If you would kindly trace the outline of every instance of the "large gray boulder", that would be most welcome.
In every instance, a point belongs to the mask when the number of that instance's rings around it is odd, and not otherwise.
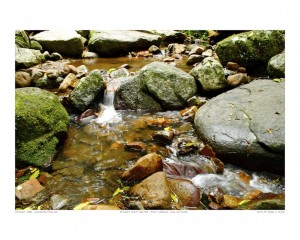
[[[91,31],[89,40],[88,45],[89,50],[98,53],[102,57],[111,57],[124,55],[128,54],[128,52],[132,51],[143,50],[147,50],[151,45],[155,45],[159,46],[161,40],[161,36],[137,31],[128,31],[122,30],[124,31]]]
[[[44,31],[33,36],[32,39],[36,41],[41,44],[41,45],[45,51],[53,52],[57,52],[64,56],[69,57],[80,57],[83,51],[83,45],[81,39],[81,35],[79,34],[75,31],[57,31],[52,30],[50,31]]]
[[[269,60],[267,70],[268,70],[268,74],[273,77],[277,77],[282,78],[280,77],[285,77],[285,53],[281,53],[281,54],[276,55]]]
[[[15,90],[15,117],[16,139],[16,160],[25,162],[31,165],[40,166],[44,167],[49,165],[56,153],[56,148],[59,142],[66,134],[69,121],[69,116],[67,112],[60,102],[57,96],[45,90],[32,87],[23,87]]]
[[[45,58],[43,54],[38,50],[36,50],[24,48],[15,47],[15,65],[16,69],[24,68],[28,68],[41,63],[45,61]]]
[[[223,89],[227,86],[223,67],[222,66],[219,61],[211,57],[207,57],[199,64],[190,71],[190,73],[201,85],[203,90],[206,91],[211,91]]]
[[[263,171],[284,174],[285,157],[285,91],[284,82],[278,83],[271,80],[257,80],[222,94],[212,99],[199,109],[194,120],[196,129],[199,137],[209,144],[214,150],[222,161],[256,171]]]
[[[166,110],[179,109],[186,106],[186,101],[197,93],[197,88],[196,83],[193,77],[179,69],[162,62],[154,62],[145,66],[139,71],[137,76],[129,80],[122,83],[116,94],[116,108],[127,109],[139,109],[159,111],[163,109]]]
[[[100,71],[98,70],[93,70],[86,78],[82,78],[79,83],[73,91],[71,92],[70,97],[71,104],[78,109],[82,111],[84,111],[92,102],[97,96],[100,92],[104,90],[104,82]]]
[[[266,30],[255,30],[233,35],[219,42],[216,46],[215,50],[221,62],[225,66],[229,62],[235,62],[246,68],[252,68],[258,66],[264,65],[266,66],[270,58],[277,54],[281,53],[285,47],[285,36],[284,31]]]

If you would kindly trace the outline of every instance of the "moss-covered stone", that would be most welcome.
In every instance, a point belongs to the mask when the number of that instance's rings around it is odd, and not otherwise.
[[[93,70],[87,77],[82,79],[75,89],[71,92],[70,97],[71,102],[73,106],[82,111],[83,111],[88,107],[101,91],[103,91],[105,86],[104,83],[101,73],[99,70]]]
[[[15,111],[16,143],[16,160],[25,162],[38,166],[46,166],[50,164],[56,152],[56,148],[59,141],[66,133],[69,121],[69,117],[67,112],[61,104],[57,96],[47,91],[38,88],[30,87],[15,89],[16,96],[15,97]]]
[[[43,49],[41,45],[36,41],[32,40],[34,41],[31,41],[31,47],[29,48],[42,51]]]
[[[29,49],[23,48],[15,47],[15,65],[16,69],[23,68],[28,68],[35,65],[39,64],[45,61],[45,58],[43,54],[38,50]]]
[[[15,33],[15,43],[17,47],[24,48],[31,48],[31,45],[30,40],[27,34],[24,30],[16,30]]]
[[[272,30],[253,30],[255,31],[244,32],[239,34],[233,35],[225,39],[218,43],[215,50],[221,62],[225,66],[229,62],[235,62],[243,66],[248,68],[252,68],[261,65],[261,64],[266,65],[271,57],[282,52],[285,47],[285,36],[284,31]]]
[[[163,109],[162,108],[158,102],[157,102],[150,96],[142,90],[142,84],[140,80],[135,77],[136,78],[130,77],[123,82],[118,90],[117,89],[115,102],[114,104],[116,109],[130,109],[135,110],[139,109],[141,110],[156,111],[160,111]]]
[[[201,85],[204,91],[212,91],[221,89],[226,87],[226,83],[224,71],[222,65],[218,61],[211,57],[207,57],[199,64],[190,71],[190,73]]]
[[[137,76],[123,82],[117,92],[116,99],[116,107],[122,109],[139,109],[159,111],[163,109],[167,110],[178,109],[182,108],[186,105],[186,101],[191,97],[195,95],[197,91],[196,83],[193,77],[177,68],[161,62],[154,62],[145,66],[139,71]]]
[[[285,53],[281,53],[281,54],[276,55],[269,60],[267,70],[268,70],[268,74],[273,77],[279,77],[277,78],[285,77]]]
[[[80,35],[75,31],[56,31],[53,30],[49,31],[44,31],[33,36],[32,40],[38,41],[45,51],[49,51],[50,53],[57,52],[63,55],[63,56],[74,57],[80,57],[83,51],[83,45],[81,39],[81,35]]]

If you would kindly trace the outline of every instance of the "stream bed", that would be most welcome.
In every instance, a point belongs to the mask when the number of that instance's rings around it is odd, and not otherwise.
[[[155,152],[163,157],[164,169],[168,174],[166,167],[174,162],[185,164],[195,164],[203,169],[203,173],[191,177],[183,171],[181,176],[177,171],[179,177],[189,180],[200,190],[201,194],[215,188],[225,194],[238,198],[242,197],[254,191],[259,191],[263,193],[285,194],[284,177],[265,173],[252,172],[230,165],[225,164],[224,169],[221,173],[217,173],[214,165],[204,157],[193,152],[186,154],[179,154],[176,148],[180,142],[188,139],[190,143],[201,142],[197,137],[192,121],[187,121],[182,118],[179,111],[171,111],[151,113],[151,112],[120,110],[116,111],[113,106],[114,94],[110,92],[105,94],[103,101],[100,105],[101,110],[98,114],[79,120],[78,115],[72,114],[68,131],[67,138],[57,154],[50,171],[51,176],[47,179],[44,190],[37,194],[34,200],[29,203],[25,201],[16,201],[16,207],[24,209],[29,206],[33,209],[49,209],[62,210],[73,209],[76,205],[88,201],[97,204],[109,204],[115,195],[117,189],[121,187],[120,174],[132,166],[141,157],[149,153]],[[122,57],[113,59],[70,60],[70,63],[77,67],[83,64],[87,66],[88,70],[117,68],[126,63],[131,66],[130,71],[134,72],[152,61],[158,61],[154,58],[144,59]],[[168,144],[162,144],[154,140],[153,135],[157,132],[166,129],[172,129],[175,134],[173,141]],[[184,64],[179,60],[176,66],[187,72],[192,68]],[[128,144],[137,144],[140,150],[135,152],[128,148]],[[207,209],[202,202],[202,206],[195,209]],[[174,204],[173,209],[178,209]]]

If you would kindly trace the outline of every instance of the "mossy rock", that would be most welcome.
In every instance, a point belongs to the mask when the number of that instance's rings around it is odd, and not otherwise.
[[[48,166],[51,162],[56,153],[56,149],[59,142],[66,134],[69,121],[69,117],[67,112],[60,102],[57,96],[47,91],[33,87],[28,87],[24,88],[15,89],[15,116],[16,138],[16,160],[28,163],[28,164],[43,167]]]
[[[227,84],[226,83],[224,71],[222,66],[219,61],[218,61],[211,57],[207,57],[199,64],[190,71],[190,73],[201,85],[203,90],[206,91],[213,91],[225,88]]]
[[[24,30],[16,30],[15,33],[15,43],[17,47],[24,48],[31,48],[31,45],[30,40],[27,34]]]
[[[130,109],[135,110],[139,109],[141,110],[156,111],[160,111],[163,109],[162,108],[158,102],[157,102],[150,96],[142,90],[142,84],[140,80],[135,77],[130,77],[125,79],[118,90],[117,89],[115,102],[114,104],[116,109]]]
[[[185,72],[177,68],[161,62],[153,62],[143,67],[138,73],[136,77],[127,80],[122,83],[116,94],[116,108],[121,109],[131,109],[136,110],[138,109],[155,111],[181,109],[186,106],[186,101],[197,93],[197,87],[194,78]]]
[[[71,92],[70,97],[71,102],[73,106],[79,110],[84,111],[93,101],[96,98],[99,93],[103,91],[105,86],[104,83],[101,73],[99,70],[93,70],[87,77],[80,80],[80,82],[75,89]]]
[[[215,50],[221,62],[225,66],[229,62],[235,62],[247,68],[253,68],[262,65],[267,65],[270,58],[280,53],[284,50],[285,46],[285,36],[284,31],[274,30],[255,30],[233,35],[223,40],[218,43]]]
[[[28,68],[41,63],[45,61],[45,58],[43,54],[38,50],[36,50],[24,48],[15,47],[15,65],[16,69],[24,68]]]
[[[267,69],[270,76],[280,78],[285,77],[285,53],[281,53],[281,54],[276,55],[269,60]]]

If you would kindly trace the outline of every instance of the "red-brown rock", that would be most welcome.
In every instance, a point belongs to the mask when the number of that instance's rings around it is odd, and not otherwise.
[[[40,185],[39,181],[36,179],[31,179],[19,185],[15,188],[15,194],[17,198],[22,199],[27,199],[32,197],[37,193],[44,189],[44,187]]]
[[[130,194],[134,195],[139,197],[143,206],[147,209],[170,209],[171,205],[171,199],[170,192],[166,175],[164,172],[157,172],[144,180],[140,183],[132,187],[130,191]]]
[[[138,181],[143,179],[151,175],[156,172],[164,170],[163,169],[162,156],[159,155],[155,153],[151,153],[142,157],[129,169],[124,172],[121,176],[122,179],[128,181]]]

